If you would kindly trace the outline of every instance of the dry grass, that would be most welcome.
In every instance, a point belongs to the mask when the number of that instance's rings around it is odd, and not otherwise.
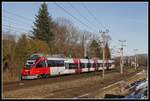
[[[41,98],[51,94],[51,92],[55,92],[55,91],[57,92],[59,90],[69,89],[70,88],[83,86],[95,83],[103,79],[99,76],[96,76],[87,78],[76,79],[78,80],[67,81],[59,83],[59,82],[51,84],[47,84],[38,86],[32,87],[21,89],[15,90],[13,91],[3,92],[3,97],[6,98]],[[109,74],[107,74],[106,77],[107,78],[111,75]],[[114,73],[114,76],[119,74]]]
[[[20,80],[19,77],[18,77],[13,73],[9,70],[7,69],[3,74],[3,83],[10,82],[12,82]]]
[[[86,78],[82,78],[74,80],[68,81],[58,82],[50,84],[45,84],[37,86],[25,88],[16,90],[3,92],[3,98],[44,98],[46,96],[51,95],[55,92],[60,91],[64,91],[62,90],[69,89],[75,87],[82,87],[88,85],[93,85],[98,83],[99,82],[103,83],[105,84],[108,80],[109,79],[110,81],[110,78],[113,79],[120,76],[120,73],[118,72],[112,72],[114,73],[109,73],[105,75],[105,81],[103,80],[101,76],[97,75],[99,76],[90,77]],[[128,72],[132,73],[135,70],[129,69]],[[20,86],[22,85],[17,85]]]

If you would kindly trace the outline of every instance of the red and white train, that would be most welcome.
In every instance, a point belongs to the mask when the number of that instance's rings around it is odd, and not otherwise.
[[[40,54],[34,54],[30,56],[26,62],[26,63],[23,69],[22,70],[21,75],[21,79],[35,79],[43,77],[47,77],[55,75],[71,74],[75,74],[75,73],[79,74],[85,72],[99,71],[103,69],[103,60],[95,59],[88,59],[70,58],[51,58],[53,57],[44,56]],[[105,65],[104,69],[111,69],[115,68],[115,65],[114,60],[106,60],[108,61],[104,61]]]

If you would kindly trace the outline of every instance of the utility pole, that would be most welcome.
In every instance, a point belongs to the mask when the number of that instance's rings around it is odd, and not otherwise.
[[[123,67],[124,63],[123,54],[123,46],[126,46],[122,43],[126,42],[126,40],[119,40],[120,43],[121,41],[121,46],[120,50],[121,54],[120,66],[121,70],[120,68],[120,73],[123,74]]]
[[[86,49],[87,47],[86,48],[86,43],[85,34],[83,34],[83,41],[84,53],[84,57],[87,57]]]
[[[139,49],[134,49],[135,53],[135,71],[137,68],[137,63],[138,65],[137,61],[137,57],[136,53],[138,50]]]
[[[116,50],[115,51],[116,47],[117,46],[113,46],[111,49],[111,54],[112,58],[115,58],[115,54]]]
[[[130,57],[128,57],[128,66],[132,66],[130,64]]]
[[[105,65],[105,61],[106,63],[105,58],[105,48],[106,44],[108,41],[109,36],[105,34],[109,33],[108,32],[108,30],[106,30],[106,32],[99,31],[101,32],[99,33],[103,33],[101,35],[102,39],[102,43],[103,53],[103,71],[102,76],[104,79],[104,75],[105,71],[104,72]]]
[[[104,73],[105,71],[104,72],[105,65],[104,61],[105,63],[105,47],[103,44],[103,72],[102,76],[104,79]],[[104,42],[102,43],[104,44]]]
[[[87,57],[86,51],[86,47],[85,45],[84,52],[84,57]]]

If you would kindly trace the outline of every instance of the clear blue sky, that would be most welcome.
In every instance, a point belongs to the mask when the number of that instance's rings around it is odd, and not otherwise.
[[[88,13],[87,9],[84,8],[82,3],[80,2],[76,3],[72,3],[72,4],[79,12],[76,12],[70,5],[70,4],[66,2],[64,3],[57,3],[63,7],[74,16],[86,24],[87,24],[94,29],[93,30],[86,27],[77,21],[53,3],[52,2],[48,2],[48,10],[50,15],[55,19],[58,17],[63,17],[68,19],[74,23],[74,25],[81,29],[82,30],[86,29],[85,30],[93,32],[98,33],[100,29],[101,30],[106,30],[102,27],[100,23],[102,23],[105,27],[109,29],[109,35],[111,36],[112,40],[110,45],[113,46],[117,46],[115,47],[120,48],[120,44],[118,40],[127,40],[126,45],[127,45],[124,50],[125,51],[125,55],[132,55],[134,54],[133,49],[137,48],[138,49],[139,49],[138,53],[148,53],[148,3],[146,2],[116,2],[108,2],[84,3],[86,7],[90,10],[95,17],[96,17],[97,21]],[[3,2],[2,5],[2,24],[6,26],[1,28],[4,30],[12,29],[13,27],[17,27],[13,29],[15,29],[17,34],[21,34],[19,32],[23,30],[27,31],[31,30],[31,27],[33,24],[34,19],[39,9],[41,2],[32,2],[13,3]],[[81,15],[85,17],[89,20],[88,21],[80,16],[79,13],[80,11]],[[15,16],[14,14],[19,15]],[[21,16],[21,18],[19,17],[18,16]],[[96,27],[93,26],[98,26]]]

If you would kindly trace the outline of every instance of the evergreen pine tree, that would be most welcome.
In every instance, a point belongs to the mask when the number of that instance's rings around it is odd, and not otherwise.
[[[52,24],[53,24],[51,16],[50,17],[48,11],[47,6],[47,5],[48,4],[45,3],[41,4],[41,6],[39,10],[38,15],[36,15],[36,16],[33,29],[32,32],[32,36],[30,36],[31,38],[38,39],[45,41],[48,45],[51,50],[51,47],[54,34],[53,33],[51,27],[52,29]]]
[[[97,41],[95,40],[93,40],[90,46],[90,56],[93,57],[97,57],[102,58],[102,50]]]

